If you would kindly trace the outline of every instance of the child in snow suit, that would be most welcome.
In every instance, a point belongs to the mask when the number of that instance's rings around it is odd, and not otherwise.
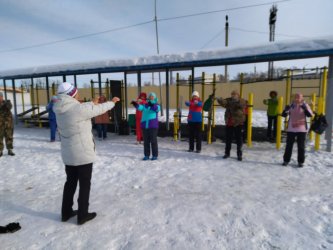
[[[298,167],[303,167],[305,159],[305,143],[306,135],[308,130],[306,117],[312,117],[313,115],[312,111],[308,104],[304,102],[303,95],[300,93],[296,93],[294,99],[291,105],[287,105],[284,110],[282,114],[283,117],[289,116],[287,131],[287,141],[285,150],[283,158],[283,166],[287,166],[290,161],[292,155],[293,145],[296,139],[297,140],[298,156]]]
[[[193,152],[194,150],[194,141],[196,141],[196,152],[199,153],[201,152],[201,143],[202,137],[201,139],[202,113],[202,101],[200,100],[198,91],[194,91],[192,94],[192,99],[189,101],[185,101],[185,105],[189,107],[188,119],[189,135],[189,152]]]
[[[99,104],[97,98],[90,102],[80,103],[78,91],[71,83],[65,82],[58,86],[58,97],[59,101],[54,104],[54,112],[56,112],[58,129],[61,139],[61,153],[62,159],[65,165],[66,179],[63,192],[62,211],[62,221],[65,222],[77,214],[77,223],[81,225],[90,220],[94,219],[97,214],[88,212],[93,162],[96,156],[94,139],[93,139],[91,118],[104,113],[114,107],[115,103],[119,101],[119,97],[113,97],[112,101]],[[73,211],[73,199],[79,181],[78,211]]]
[[[46,109],[48,112],[49,123],[50,129],[50,141],[53,142],[55,141],[57,128],[56,116],[54,111],[53,110],[54,102],[55,104],[58,100],[57,96],[52,96],[51,100],[47,106]]]
[[[270,141],[274,142],[276,138],[277,125],[278,105],[278,101],[277,97],[278,93],[275,91],[270,91],[269,95],[270,97],[270,99],[265,99],[264,98],[263,103],[268,106],[267,111],[268,124],[267,127],[267,139]],[[273,128],[273,135],[272,132],[272,126]]]
[[[157,98],[155,93],[152,92],[148,94],[147,103],[145,104],[139,104],[133,100],[131,103],[136,109],[142,111],[142,116],[140,125],[143,132],[144,146],[144,156],[143,160],[148,160],[150,156],[150,151],[152,151],[152,156],[151,160],[157,160],[158,154],[158,145],[157,141],[158,125],[158,113],[160,110],[160,105],[156,102],[158,102],[158,98]]]
[[[245,119],[245,112],[244,112],[246,105],[246,101],[241,98],[238,91],[235,90],[231,92],[231,97],[225,99],[221,98],[217,98],[218,103],[223,107],[227,109],[225,110],[226,132],[226,143],[224,159],[230,157],[230,153],[233,136],[234,134],[236,139],[237,147],[237,159],[242,162],[242,145],[243,141],[242,134],[242,130]]]
[[[137,143],[140,143],[141,145],[141,142],[143,139],[142,131],[141,127],[142,111],[136,109],[135,119],[136,123],[136,135]],[[147,102],[147,97],[146,93],[142,92],[138,97],[136,101],[139,105],[145,105]]]

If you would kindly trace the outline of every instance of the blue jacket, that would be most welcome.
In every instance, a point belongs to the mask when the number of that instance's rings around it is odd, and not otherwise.
[[[56,115],[54,111],[53,110],[54,102],[52,101],[47,105],[46,109],[48,110],[48,116],[49,120],[53,120],[56,121]]]

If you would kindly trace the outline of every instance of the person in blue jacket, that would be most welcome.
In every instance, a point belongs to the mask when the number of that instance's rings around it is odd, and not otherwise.
[[[158,156],[158,145],[157,141],[158,127],[159,124],[158,119],[158,113],[160,110],[160,106],[158,103],[158,99],[155,94],[156,93],[152,92],[148,94],[147,103],[145,104],[139,104],[135,101],[130,102],[137,110],[142,111],[142,116],[140,125],[143,133],[144,145],[144,156],[143,160],[149,160],[151,150],[152,152],[152,156],[151,160],[157,160]]]
[[[48,112],[49,123],[50,129],[50,141],[53,142],[55,141],[56,134],[57,128],[56,116],[54,111],[53,110],[54,103],[58,101],[58,97],[56,96],[52,96],[51,100],[47,106],[46,108]]]
[[[198,91],[194,91],[192,94],[192,99],[189,101],[185,101],[185,105],[189,107],[188,119],[189,135],[189,152],[193,152],[194,150],[194,143],[196,140],[196,153],[200,153],[201,151],[201,145],[202,137],[201,133],[202,129],[202,102],[200,99]]]

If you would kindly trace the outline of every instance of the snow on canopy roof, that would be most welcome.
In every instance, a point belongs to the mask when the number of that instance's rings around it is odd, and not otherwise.
[[[132,59],[106,60],[91,62],[40,66],[22,69],[4,71],[0,72],[0,79],[18,79],[36,77],[71,75],[99,73],[125,72],[136,71],[153,71],[171,69],[181,69],[195,67],[229,65],[260,62],[286,60],[321,57],[333,55],[333,36],[320,38],[296,40],[291,40],[279,42],[271,42],[249,47],[229,48],[225,48],[218,50],[190,52],[180,54],[158,55],[144,57],[140,57]]]

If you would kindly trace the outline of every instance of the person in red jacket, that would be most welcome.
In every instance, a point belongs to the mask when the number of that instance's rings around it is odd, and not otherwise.
[[[142,117],[142,111],[136,109],[135,120],[136,118],[136,133],[137,143],[141,144],[142,140],[143,142],[143,137],[142,130],[140,125]],[[147,104],[147,96],[145,92],[141,92],[136,101],[138,104],[139,105],[143,105]]]
[[[189,101],[185,101],[185,105],[189,107],[188,121],[189,133],[189,152],[193,152],[194,150],[194,143],[196,140],[196,153],[200,153],[201,151],[201,143],[202,137],[201,139],[202,115],[202,107],[203,105],[201,100],[200,99],[198,91],[194,91],[192,94],[192,99]]]

